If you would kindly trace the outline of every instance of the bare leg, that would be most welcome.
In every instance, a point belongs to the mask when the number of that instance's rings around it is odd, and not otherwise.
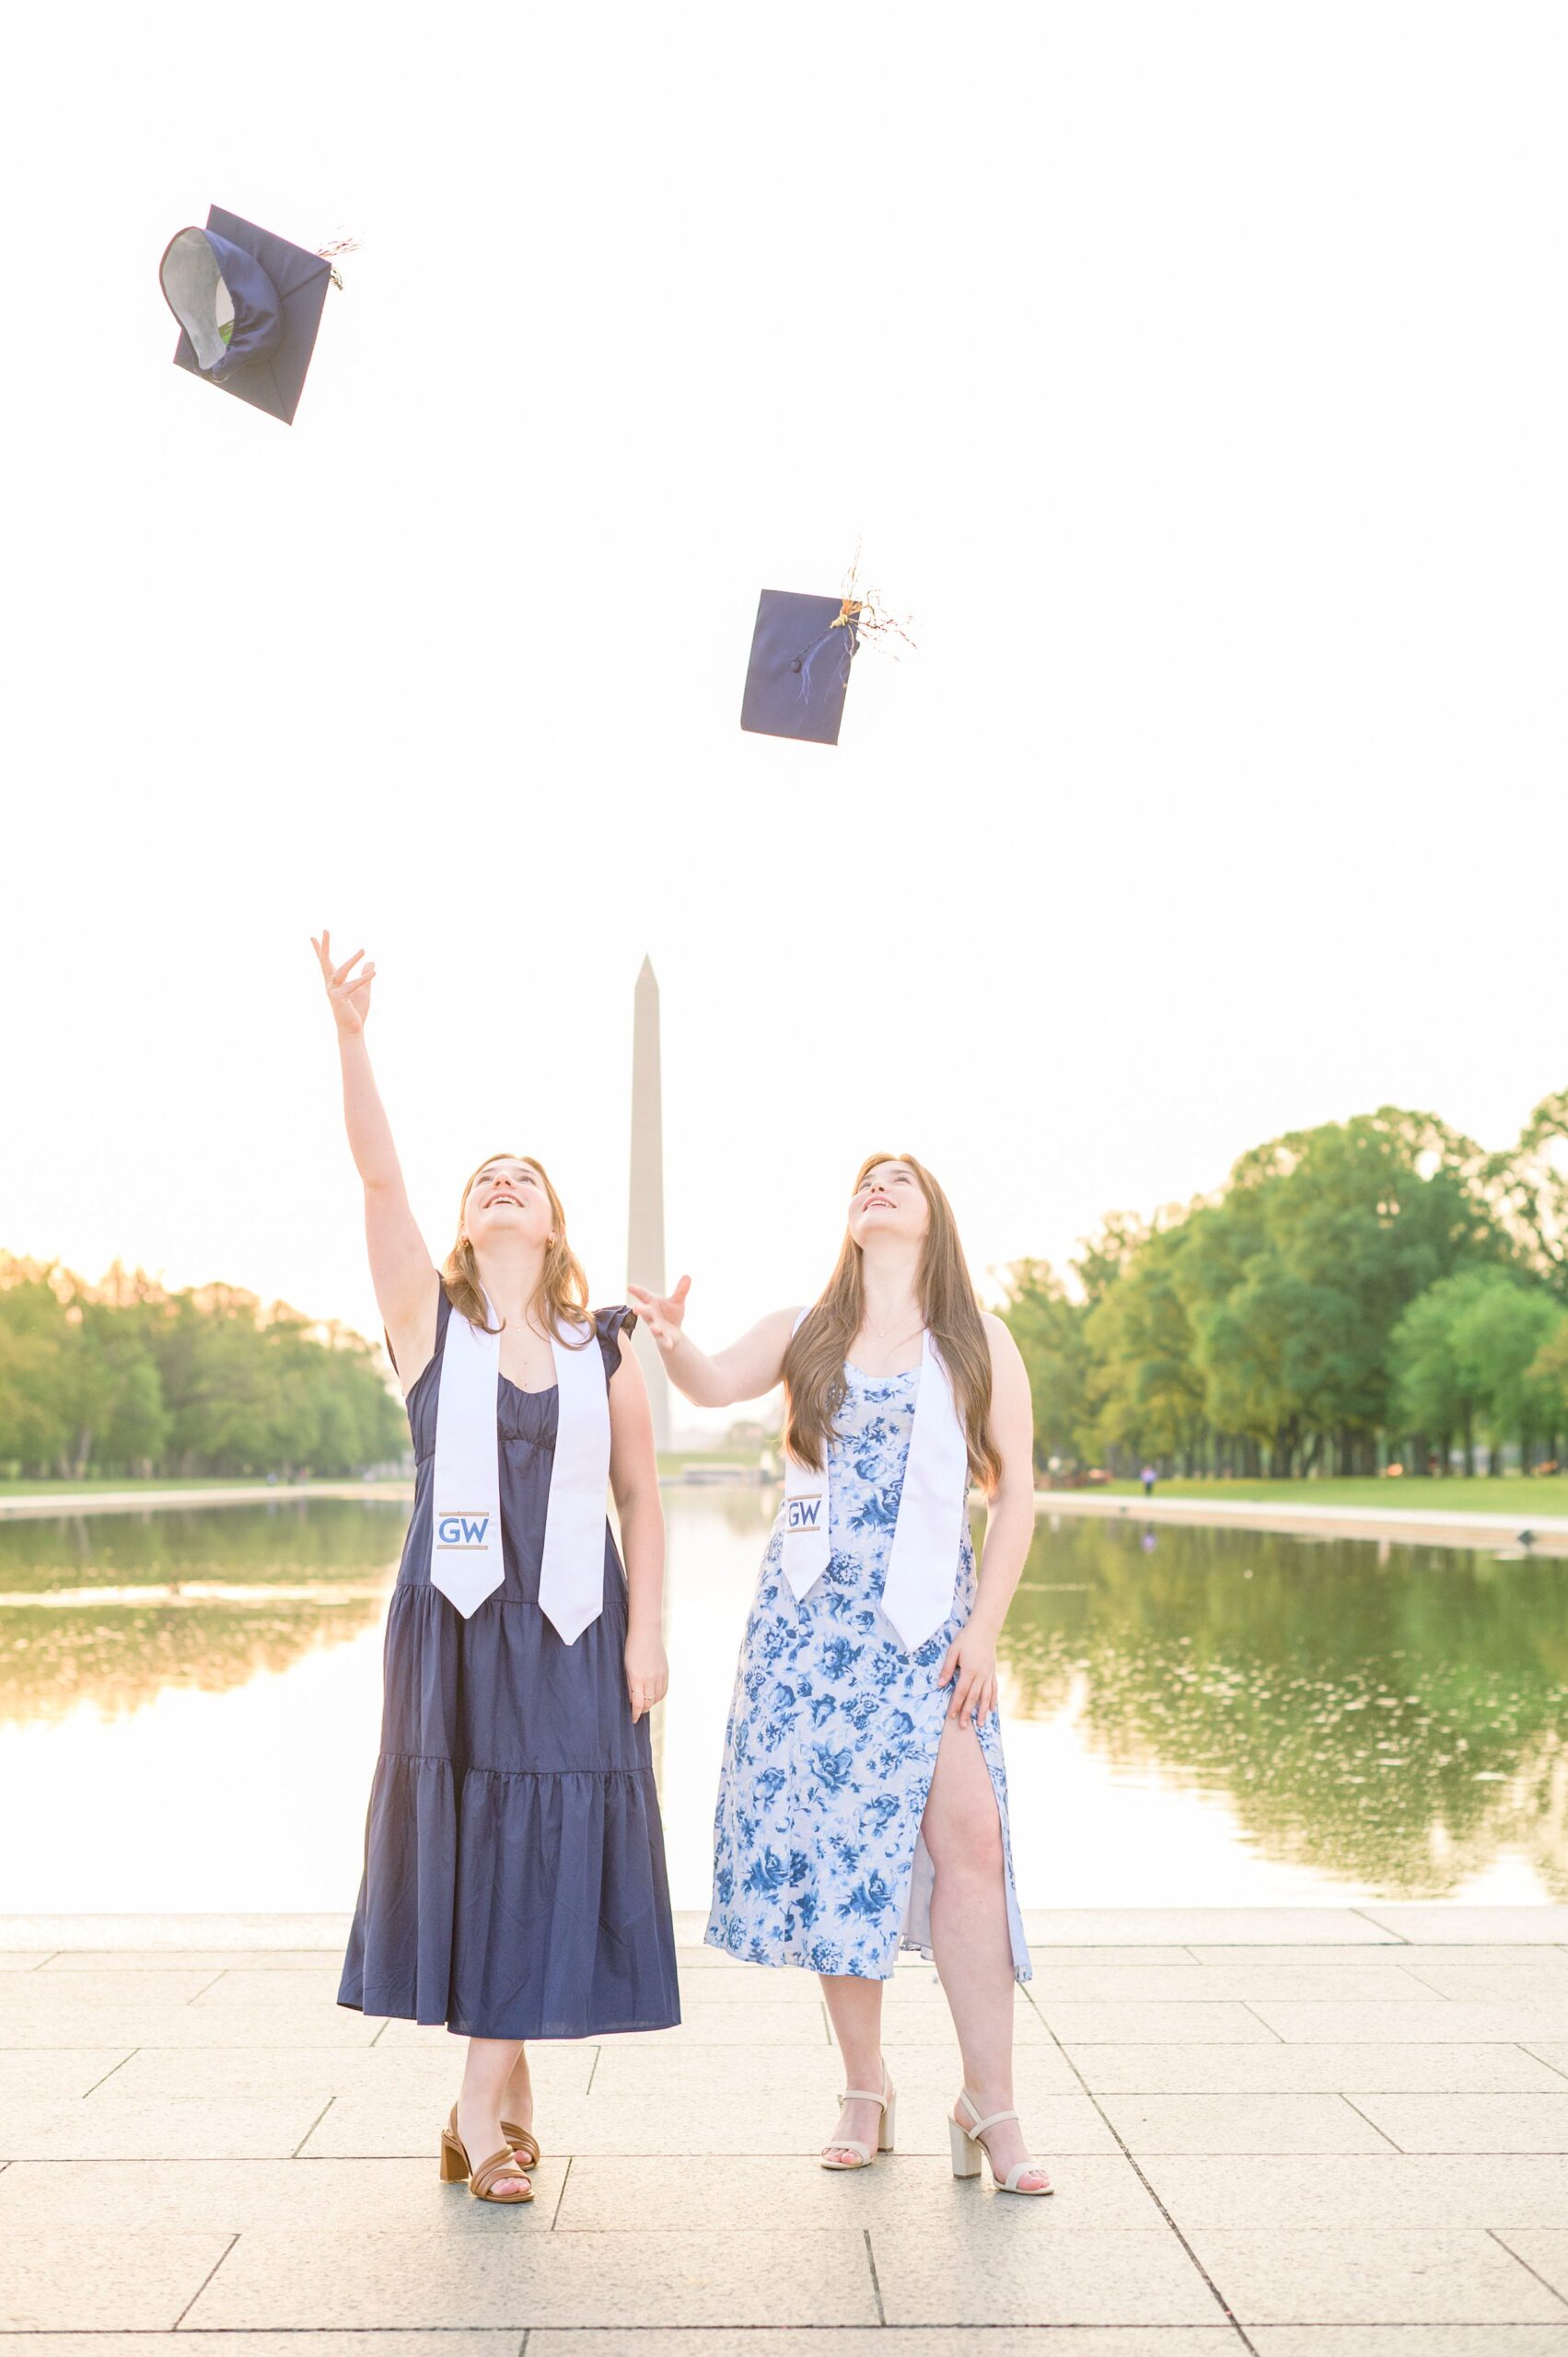
[[[534,2101],[526,2047],[519,2047],[517,2059],[503,2092],[502,2116],[516,2125],[532,2131]]]
[[[923,1822],[923,1834],[935,1871],[930,1913],[934,1956],[958,2034],[967,2086],[982,2117],[1013,2107],[1012,2051],[1015,1980],[1006,1905],[1004,1849],[996,1800],[976,1730],[970,1721],[946,1722]],[[988,2131],[984,2141],[1001,2177],[1029,2156],[1018,2122],[1005,2121]],[[1049,2181],[1043,2167],[1021,2179],[1022,2189],[1043,2186]]]
[[[879,2088],[883,2083],[880,2036],[883,1982],[854,1975],[823,1975],[819,1978],[843,2062],[845,2087]],[[879,2117],[876,2105],[859,2100],[843,2105],[835,2134],[877,2148]],[[853,2165],[860,2157],[836,2142],[825,2147],[826,2157]]]
[[[521,2041],[472,2038],[468,2042],[463,2082],[457,2106],[458,2133],[474,2168],[505,2148],[500,2124],[504,2096],[521,2052]],[[526,2188],[529,2180],[520,2164],[517,2175],[502,2174],[491,2189],[504,2196]]]

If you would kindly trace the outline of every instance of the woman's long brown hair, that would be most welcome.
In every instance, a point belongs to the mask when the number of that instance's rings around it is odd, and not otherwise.
[[[897,1160],[912,1169],[929,1206],[929,1221],[917,1283],[923,1318],[945,1364],[967,1439],[971,1476],[989,1492],[996,1488],[1003,1462],[988,1433],[993,1382],[989,1347],[951,1206],[938,1183],[912,1155],[872,1155],[861,1165],[854,1192],[879,1163]],[[844,1397],[843,1362],[865,1315],[863,1252],[847,1229],[840,1256],[827,1285],[793,1336],[783,1364],[786,1397],[785,1447],[803,1464],[820,1471],[833,1422]]]
[[[442,1280],[452,1307],[483,1330],[490,1332],[473,1247],[463,1231],[468,1196],[480,1175],[498,1159],[520,1160],[536,1173],[546,1192],[551,1210],[553,1242],[547,1247],[540,1283],[528,1307],[541,1306],[545,1327],[568,1347],[584,1348],[587,1340],[580,1329],[587,1313],[588,1289],[586,1273],[567,1242],[565,1216],[562,1202],[543,1166],[532,1155],[496,1155],[486,1157],[465,1182],[459,1210],[458,1237],[443,1268]]]

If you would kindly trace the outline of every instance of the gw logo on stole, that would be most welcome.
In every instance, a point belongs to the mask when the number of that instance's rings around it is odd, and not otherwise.
[[[442,1549],[454,1550],[482,1549],[486,1544],[490,1516],[458,1511],[442,1515],[438,1519],[436,1529],[437,1545]]]
[[[787,1502],[786,1532],[805,1531],[813,1533],[820,1527],[822,1499],[819,1495],[790,1498]]]

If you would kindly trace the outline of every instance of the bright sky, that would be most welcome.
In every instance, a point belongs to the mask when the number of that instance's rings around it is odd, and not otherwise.
[[[117,1252],[182,1283],[219,1276],[375,1330],[329,1018],[307,937],[322,923],[380,967],[370,1040],[421,1221],[440,1255],[468,1168],[495,1149],[538,1152],[557,1179],[600,1301],[622,1292],[632,988],[645,949],[663,986],[670,1271],[693,1271],[692,1329],[706,1341],[822,1283],[860,1155],[908,1147],[947,1183],[978,1273],[1024,1253],[1063,1259],[1104,1210],[1187,1198],[1262,1137],[1392,1100],[1431,1109],[1497,1145],[1568,1072],[1561,950],[1568,335],[1561,283],[1568,19],[1550,6],[1238,5],[589,9],[108,6],[30,11],[11,38],[13,225],[7,305],[27,353],[10,375],[8,754],[0,1242],[99,1271]],[[359,231],[292,430],[175,371],[158,255],[214,200],[313,248],[343,223]],[[857,663],[837,751],[745,737],[737,721],[758,588],[836,592],[859,541],[863,573],[912,623],[919,653]]]

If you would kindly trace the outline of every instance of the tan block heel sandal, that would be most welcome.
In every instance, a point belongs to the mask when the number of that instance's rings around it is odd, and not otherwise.
[[[524,2174],[510,2142],[476,2167],[471,2166],[465,2148],[457,2131],[457,2112],[454,2105],[447,2126],[440,2131],[439,2173],[442,2183],[467,2182],[472,2197],[505,2207],[529,2202],[535,2198],[531,2185],[523,2191],[498,2192],[491,2189],[500,2178],[509,2176],[515,2178]]]

